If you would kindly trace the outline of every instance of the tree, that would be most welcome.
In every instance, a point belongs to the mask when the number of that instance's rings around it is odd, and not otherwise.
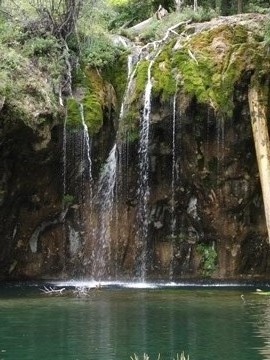
[[[220,6],[221,14],[226,16],[231,14],[232,8],[232,0],[221,0],[220,2]]]
[[[237,0],[237,11],[238,13],[242,13],[243,11],[243,0]]]
[[[56,37],[66,39],[69,35],[75,31],[78,18],[83,5],[83,0],[31,0],[30,3],[34,8],[40,17],[41,21],[46,21],[47,25],[51,31]]]
[[[265,84],[254,80],[251,85],[248,94],[249,103],[252,127],[253,135],[260,178],[265,214],[269,243],[270,241],[270,143],[267,122],[267,105],[269,93],[269,82]]]

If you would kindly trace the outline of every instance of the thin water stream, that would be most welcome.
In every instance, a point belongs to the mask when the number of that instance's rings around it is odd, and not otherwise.
[[[95,237],[96,243],[93,250],[92,258],[93,264],[92,275],[98,280],[109,274],[108,273],[108,266],[110,263],[111,250],[110,252],[111,228],[111,222],[113,217],[114,197],[115,184],[116,180],[117,160],[117,144],[115,143],[111,150],[99,180],[96,201],[98,216],[98,222],[95,231]]]
[[[154,61],[154,59],[150,61],[148,68],[147,79],[144,96],[144,104],[143,113],[140,126],[139,155],[139,173],[138,196],[138,219],[137,242],[137,248],[138,252],[137,257],[137,276],[143,281],[145,280],[146,272],[147,248],[149,218],[149,209],[148,204],[150,192],[149,183],[149,130],[150,126],[151,104],[152,81],[151,76],[151,71]]]
[[[169,279],[173,279],[174,268],[173,264],[174,254],[174,246],[176,231],[176,220],[175,197],[175,193],[176,171],[176,105],[177,91],[174,95],[173,99],[173,103],[172,126],[172,154],[171,187],[171,245],[170,258]]]

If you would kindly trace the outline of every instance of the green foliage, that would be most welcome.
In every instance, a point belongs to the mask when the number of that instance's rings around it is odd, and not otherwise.
[[[63,197],[63,202],[65,206],[71,206],[74,202],[75,199],[73,195],[69,194],[65,194]]]
[[[109,64],[113,63],[123,50],[120,48],[114,45],[110,38],[104,34],[92,34],[92,36],[84,40],[81,46],[82,61],[90,66],[94,67],[103,68]]]
[[[183,10],[182,12],[185,19],[190,19],[194,22],[201,22],[208,21],[217,16],[218,15],[215,9],[212,8],[199,6],[196,12],[194,11],[193,6],[186,6]]]
[[[264,33],[264,40],[269,47],[270,45],[270,21],[269,19],[265,26]]]
[[[114,4],[114,8],[115,16],[111,20],[109,24],[109,29],[115,29],[125,25],[132,26],[137,23],[146,19],[151,16],[152,16],[153,12],[152,0],[146,0],[142,2],[135,0],[129,0],[121,3]]]
[[[196,250],[201,257],[202,257],[201,264],[202,274],[205,276],[209,276],[215,271],[217,263],[217,253],[213,245],[203,244],[202,243],[197,245]]]
[[[269,13],[269,1],[261,0],[252,0],[254,1],[249,1],[246,6],[246,11],[251,12],[266,14]]]
[[[46,56],[55,54],[60,48],[59,44],[56,38],[49,34],[45,37],[35,37],[31,38],[26,42],[25,43],[23,50],[26,56],[42,56],[46,55]]]
[[[152,41],[157,40],[163,38],[167,30],[174,25],[178,23],[183,22],[189,20],[196,22],[203,21],[207,21],[212,18],[217,16],[217,12],[212,9],[199,7],[197,12],[194,12],[193,7],[187,6],[180,12],[174,12],[170,13],[160,21],[153,17],[150,21],[145,28],[141,29],[139,33],[132,28],[122,31],[124,35],[132,39],[138,37],[144,42]],[[176,29],[180,34],[181,29]]]

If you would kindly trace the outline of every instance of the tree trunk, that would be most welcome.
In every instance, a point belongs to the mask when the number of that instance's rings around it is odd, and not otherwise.
[[[237,10],[238,14],[241,14],[243,11],[243,0],[237,0]]]
[[[267,94],[265,92],[266,87],[264,88],[263,84],[256,83],[252,83],[248,93],[249,104],[253,134],[260,179],[263,199],[268,237],[270,243],[270,147],[268,130],[267,123]]]

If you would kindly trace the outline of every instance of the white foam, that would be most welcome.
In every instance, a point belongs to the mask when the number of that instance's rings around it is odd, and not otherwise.
[[[185,288],[189,287],[200,288],[200,287],[207,288],[214,288],[212,287],[220,288],[231,287],[252,286],[252,284],[245,283],[229,282],[220,283],[216,282],[203,282],[198,281],[190,282],[151,282],[113,281],[107,281],[85,280],[70,280],[66,281],[54,281],[49,283],[57,287],[62,287],[85,288],[91,289],[96,288],[106,288],[141,289],[147,289],[170,288]]]

